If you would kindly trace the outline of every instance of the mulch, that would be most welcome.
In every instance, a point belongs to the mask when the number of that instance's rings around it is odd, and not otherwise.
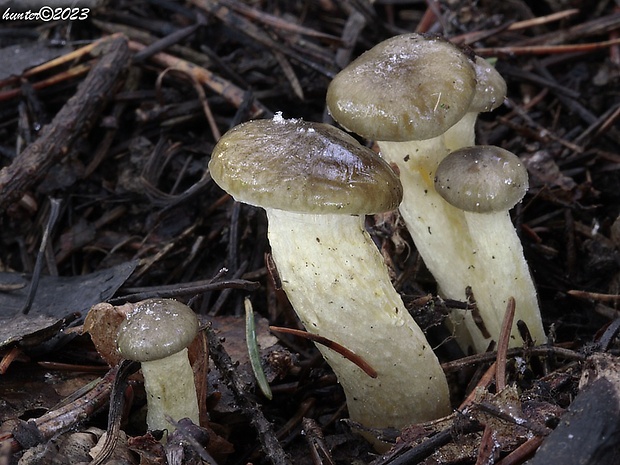
[[[600,399],[610,402],[604,411],[617,412],[620,394],[617,366],[620,290],[620,8],[609,0],[414,1],[381,0],[245,1],[237,0],[139,1],[94,1],[57,11],[59,18],[47,21],[19,16],[19,5],[6,6],[0,30],[0,396],[0,463],[89,463],[96,454],[87,452],[97,443],[114,453],[93,463],[166,463],[229,463],[503,464],[523,464],[541,447],[536,464],[552,457],[570,463],[620,464],[617,425],[591,422],[601,418]],[[324,105],[328,82],[352,59],[382,40],[407,31],[439,34],[493,62],[508,84],[508,97],[500,108],[478,118],[477,143],[502,146],[520,156],[530,173],[530,191],[513,214],[538,291],[548,344],[470,356],[452,351],[441,322],[450,308],[465,308],[467,303],[443,301],[397,216],[369,218],[369,230],[390,261],[399,292],[422,327],[429,333],[449,377],[456,414],[442,421],[384,433],[396,445],[381,456],[352,430],[341,389],[309,340],[269,331],[269,325],[301,328],[275,283],[266,236],[266,218],[261,210],[233,202],[210,178],[206,167],[213,147],[223,132],[244,121],[274,116],[332,123]],[[171,297],[189,303],[204,323],[203,337],[193,350],[203,362],[203,425],[179,425],[175,442],[165,446],[145,431],[138,412],[145,399],[135,366],[118,365],[106,343],[109,314],[85,333],[84,320],[91,307],[107,301],[112,309],[150,297]],[[255,384],[245,344],[245,305],[249,295],[257,318],[255,330],[273,398],[270,402]],[[562,435],[583,441],[563,456],[555,430],[563,432],[570,422],[577,426]]]

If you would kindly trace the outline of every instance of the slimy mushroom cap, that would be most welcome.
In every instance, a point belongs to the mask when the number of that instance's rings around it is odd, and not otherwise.
[[[472,212],[485,213],[510,209],[523,198],[528,188],[528,176],[526,168],[518,157],[505,149],[493,146],[475,146],[456,150],[443,159],[437,169],[435,179],[435,189],[447,202],[459,209]]]
[[[424,140],[438,136],[459,121],[468,110],[476,87],[476,74],[472,61],[456,46],[444,39],[412,33],[390,38],[364,53],[345,68],[331,82],[327,92],[327,105],[334,119],[347,129],[371,140],[390,141]]]
[[[199,330],[199,324],[195,313],[187,306],[173,299],[147,299],[137,304],[135,308],[127,315],[127,319],[120,326],[117,338],[117,346],[122,356],[127,359],[142,362],[152,361],[162,359],[174,354],[189,346]]]
[[[215,146],[209,165],[210,174],[215,182],[237,200],[252,205],[301,213],[325,214],[334,213],[359,215],[376,213],[396,209],[402,198],[402,186],[389,165],[371,150],[363,146],[346,133],[330,125],[293,119],[286,120],[277,114],[273,119],[255,120],[236,126],[225,134]]]
[[[469,111],[476,112],[486,112],[494,110],[502,104],[506,95],[507,89],[506,82],[493,65],[482,57],[476,56],[474,59],[474,66],[476,74],[476,90]]]

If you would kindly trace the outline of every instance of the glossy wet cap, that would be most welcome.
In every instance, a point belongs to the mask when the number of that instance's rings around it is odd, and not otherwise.
[[[402,199],[402,187],[399,180],[387,163],[371,150],[361,145],[352,137],[333,126],[294,119],[287,120],[278,115],[272,119],[251,121],[235,127],[222,136],[213,151],[209,166],[210,173],[214,181],[237,200],[252,205],[301,213],[324,214],[330,213],[351,214],[371,214],[396,209]]]
[[[148,299],[136,304],[135,308],[128,314],[126,319],[119,328],[117,339],[117,346],[120,353],[125,359],[143,362],[162,359],[174,354],[187,347],[193,340],[198,332],[199,324],[196,314],[187,306],[173,299]]]
[[[528,188],[528,176],[526,168],[518,157],[505,149],[493,146],[475,146],[457,150],[451,153],[441,161],[436,171],[435,184],[436,191],[450,204],[462,210],[480,213],[487,213],[510,209],[523,198]]]
[[[439,136],[461,119],[469,109],[476,87],[476,74],[472,60],[457,47],[444,39],[413,33],[396,36],[382,42],[360,56],[340,72],[329,85],[327,96],[328,109],[335,120],[348,130],[372,140],[391,141],[424,140]]]
[[[506,96],[507,88],[506,82],[493,65],[483,58],[476,56],[474,60],[474,66],[476,74],[476,81],[477,81],[475,94],[470,106],[470,111],[478,113],[491,111],[500,106],[503,102]]]

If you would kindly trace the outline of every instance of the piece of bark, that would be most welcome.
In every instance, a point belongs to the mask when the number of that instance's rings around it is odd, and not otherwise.
[[[557,427],[545,440],[533,458],[525,465],[546,465],[552,463],[567,465],[616,465],[620,463],[620,396],[620,362],[617,357],[605,354],[598,354],[589,359],[590,367],[585,370],[581,380],[582,388],[562,417]]]
[[[104,108],[106,103],[113,95],[130,64],[130,54],[125,37],[118,35],[102,39],[100,45],[93,50],[91,54],[101,54],[101,58],[78,87],[76,94],[69,99],[50,124],[42,128],[39,138],[32,143],[7,166],[0,171],[0,212],[4,211],[13,203],[20,199],[26,191],[38,183],[47,173],[48,169],[68,154],[72,145],[89,131]]]

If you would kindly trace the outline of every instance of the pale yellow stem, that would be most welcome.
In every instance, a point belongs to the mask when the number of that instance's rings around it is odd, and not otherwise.
[[[497,341],[509,297],[514,297],[516,305],[515,317],[511,333],[510,347],[520,346],[524,343],[517,330],[516,321],[524,320],[536,344],[541,344],[547,342],[540,314],[536,290],[527,264],[524,257],[522,245],[507,211],[494,213],[465,213],[470,235],[473,239],[477,265],[476,274],[477,278],[473,290],[481,316],[493,338]],[[481,353],[489,342],[479,335],[475,338],[477,351]]]
[[[337,376],[346,396],[350,417],[365,426],[379,428],[401,428],[409,424],[434,419],[451,412],[447,382],[438,360],[423,333],[405,308],[400,297],[391,284],[383,258],[363,226],[364,217],[344,215],[310,215],[267,209],[269,223],[268,234],[274,260],[285,292],[299,317],[308,331],[328,338],[351,350],[371,365],[379,374],[374,380],[349,360],[321,345],[317,346]]]
[[[187,348],[179,352],[163,359],[145,362],[141,362],[141,368],[143,373],[145,390],[147,395],[147,424],[150,430],[167,430],[171,433],[175,428],[166,418],[166,414],[176,421],[185,418],[190,418],[195,424],[199,425],[199,415],[197,397],[193,371],[189,362]]]

